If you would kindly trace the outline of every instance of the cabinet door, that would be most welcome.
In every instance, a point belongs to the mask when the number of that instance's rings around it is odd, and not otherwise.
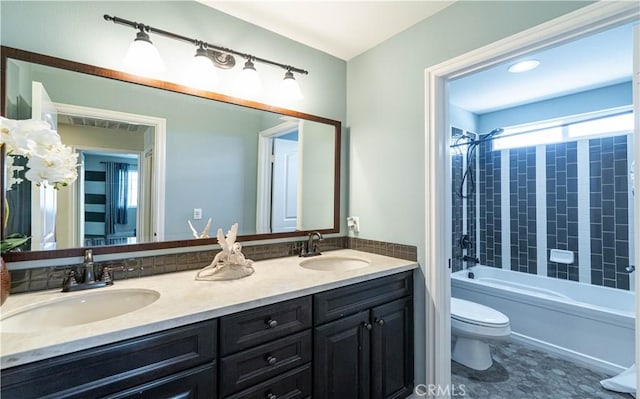
[[[311,392],[311,365],[308,363],[303,366],[289,371],[271,379],[258,384],[231,396],[226,397],[225,399],[306,399],[310,398]]]
[[[371,312],[372,328],[371,356],[372,378],[372,398],[376,399],[389,398],[404,398],[411,394],[413,387],[413,335],[412,312],[412,297],[408,297],[373,308]]]
[[[311,296],[285,301],[225,316],[220,319],[220,351],[223,356],[283,337],[301,331],[310,327],[312,323],[311,316]]]
[[[314,343],[314,399],[334,399],[338,398],[365,399],[369,398],[370,392],[370,379],[369,354],[370,336],[369,311],[364,311],[315,328]]]
[[[311,358],[311,331],[307,330],[301,333],[296,334],[225,357],[221,359],[221,370],[220,374],[221,384],[221,396],[225,396],[249,387],[267,379],[274,377],[286,371],[310,362]]]
[[[105,397],[104,399],[212,399],[216,398],[216,373],[214,364],[209,364],[155,381],[117,394]]]
[[[210,320],[119,342],[3,370],[0,377],[2,399],[47,398],[83,399],[101,397],[159,379],[211,362],[216,358],[217,338],[217,320]]]

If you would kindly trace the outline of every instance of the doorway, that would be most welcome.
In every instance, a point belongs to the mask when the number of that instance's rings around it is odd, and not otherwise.
[[[65,141],[81,154],[84,161],[80,163],[78,184],[59,194],[63,206],[59,207],[58,225],[67,227],[58,230],[67,232],[59,238],[71,247],[101,245],[112,245],[159,241],[164,238],[164,192],[166,119],[80,106],[56,103],[60,122],[59,132]],[[110,198],[112,211],[107,212],[107,180],[108,170],[112,170]],[[107,228],[107,219],[115,221],[108,224],[112,227]],[[123,200],[117,201],[118,196]]]
[[[295,231],[299,224],[299,209],[298,205],[300,172],[299,156],[300,152],[300,124],[296,121],[288,121],[259,133],[258,150],[258,172],[256,216],[256,230],[257,234],[277,232],[288,232]]]
[[[446,87],[449,81],[529,53],[615,26],[638,20],[637,6],[626,3],[598,3],[584,8],[568,15],[538,26],[426,70],[427,107],[426,112],[426,229],[425,233],[426,251],[426,275],[428,298],[426,319],[428,335],[426,349],[427,368],[431,374],[426,378],[439,386],[450,386],[451,369],[450,300],[450,277],[447,265],[450,257],[452,240],[450,228],[451,212],[450,184],[451,174],[449,170],[442,171],[441,165],[449,165],[449,148],[450,141],[448,100]],[[637,121],[638,115],[638,95],[636,92],[635,111]],[[640,221],[637,214],[635,220],[635,231],[640,227]],[[636,331],[639,331],[637,311],[640,306],[636,305]],[[640,210],[640,200],[636,195],[635,208]],[[639,153],[639,140],[635,140],[635,153]],[[640,257],[639,251],[636,247],[636,258]],[[637,122],[634,135],[638,135]],[[636,364],[638,361],[638,351],[636,351]],[[636,272],[636,287],[639,279]]]

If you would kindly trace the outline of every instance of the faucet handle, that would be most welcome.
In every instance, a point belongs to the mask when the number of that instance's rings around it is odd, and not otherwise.
[[[71,287],[76,286],[78,283],[77,278],[77,274],[75,270],[72,269],[67,272],[62,284],[62,291],[65,292],[69,291]]]
[[[137,269],[134,267],[128,267],[124,265],[114,266],[108,266],[104,265],[102,269],[101,281],[107,283],[108,285],[113,284],[114,278],[113,273],[114,271],[131,272]],[[140,267],[141,271],[144,268]]]
[[[113,268],[107,266],[103,266],[101,272],[100,281],[105,283],[108,285],[112,285],[114,280],[111,272],[112,272]]]

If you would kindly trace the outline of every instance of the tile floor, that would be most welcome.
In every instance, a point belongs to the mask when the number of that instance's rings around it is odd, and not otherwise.
[[[608,391],[601,387],[599,381],[609,376],[584,368],[573,363],[559,358],[554,355],[545,353],[508,340],[491,346],[494,362],[491,368],[482,372],[475,371],[452,361],[452,384],[464,384],[464,399],[580,399],[634,399],[631,395]]]

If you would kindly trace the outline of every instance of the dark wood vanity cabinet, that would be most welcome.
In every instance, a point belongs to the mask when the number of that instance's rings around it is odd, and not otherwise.
[[[398,274],[228,315],[221,317],[87,350],[2,370],[0,377],[2,399],[69,398],[230,399],[385,398],[403,398],[411,394],[413,383],[412,271]]]
[[[360,399],[405,398],[413,392],[413,317],[412,274],[408,272],[314,295],[315,325],[314,330],[314,399],[349,398]]]
[[[0,375],[1,395],[3,399],[54,398],[76,398],[81,399],[102,397],[125,398],[185,398],[212,399],[216,393],[217,320],[209,320],[95,348],[2,370]]]
[[[220,398],[257,398],[266,399],[287,398],[291,399],[306,398],[311,395],[311,375],[310,370],[312,355],[312,296],[307,296],[234,314],[220,318],[220,353]]]

